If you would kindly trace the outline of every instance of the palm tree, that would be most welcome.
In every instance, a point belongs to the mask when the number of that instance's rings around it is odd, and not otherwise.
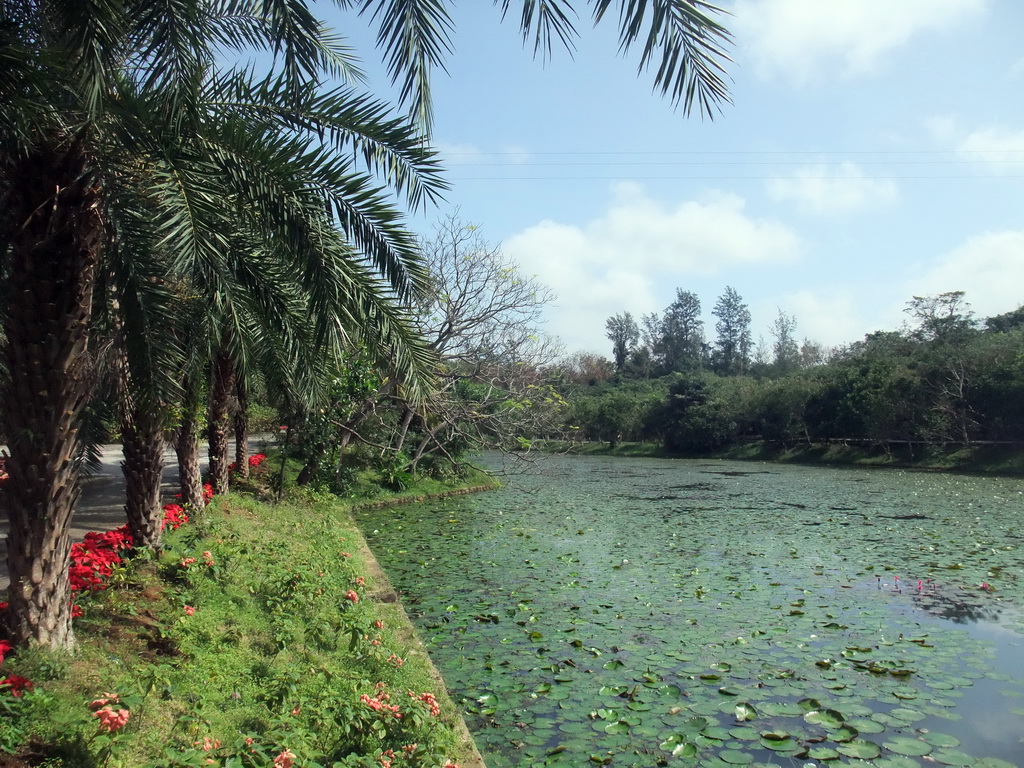
[[[6,62],[0,81],[0,193],[7,306],[4,321],[10,483],[4,497],[8,518],[9,624],[13,638],[62,648],[72,645],[68,578],[68,526],[78,497],[81,413],[93,389],[93,292],[122,229],[125,198],[143,198],[170,275],[190,274],[215,296],[227,286],[223,233],[236,230],[239,209],[249,210],[249,229],[290,243],[301,285],[315,299],[325,294],[316,277],[323,262],[320,227],[308,226],[331,212],[331,220],[366,257],[372,269],[362,276],[382,274],[406,296],[421,279],[412,238],[402,228],[387,195],[375,187],[373,172],[379,170],[415,204],[433,197],[441,186],[431,152],[419,144],[414,127],[388,116],[386,107],[344,87],[326,93],[300,83],[347,73],[347,62],[303,5],[279,0],[254,4],[194,0],[160,8],[142,0],[84,6],[75,0],[0,1],[0,57]],[[259,79],[244,71],[213,70],[216,47],[253,45],[281,52],[281,72]],[[280,179],[259,161],[277,155],[312,169],[298,179]],[[355,173],[350,158],[356,148],[371,172]],[[376,144],[360,136],[375,132],[386,137]]]

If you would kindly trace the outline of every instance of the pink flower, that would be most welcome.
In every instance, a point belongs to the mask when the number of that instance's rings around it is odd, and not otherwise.
[[[0,663],[2,663],[7,653],[12,650],[12,645],[8,642],[0,639]]]
[[[114,710],[110,706],[106,706],[93,713],[93,716],[100,720],[100,729],[109,732],[115,732],[123,727],[128,721],[130,714],[129,710],[125,709]]]
[[[345,597],[353,603],[357,603],[359,600],[359,596],[354,590],[350,590],[346,593]]]
[[[345,558],[350,558],[351,556],[351,554],[347,552],[340,552],[341,556]]]
[[[291,768],[293,767],[296,756],[287,749],[285,749],[274,759],[273,764],[274,768]]]
[[[440,715],[441,713],[440,707],[436,700],[435,695],[427,691],[419,695],[410,690],[407,693],[410,698],[421,701],[427,705],[431,715],[436,717]]]
[[[184,610],[185,614],[190,616],[194,615],[196,610],[193,606],[189,605],[185,605]]]
[[[195,742],[194,746],[199,746],[203,751],[207,752],[221,748],[221,741],[205,736],[202,742]]]
[[[104,692],[101,697],[94,700],[88,705],[92,710],[97,710],[112,703],[119,703],[119,699],[118,694],[112,693]]]
[[[357,577],[355,580],[355,584],[358,586],[365,586],[365,578],[363,577]]]
[[[384,624],[383,620],[377,619],[379,620],[374,621],[373,626],[377,629],[383,629],[385,625]]]

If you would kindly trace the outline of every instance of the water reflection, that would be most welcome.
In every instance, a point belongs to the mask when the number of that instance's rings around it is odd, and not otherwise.
[[[1002,608],[997,603],[978,601],[975,595],[960,590],[944,589],[914,589],[911,594],[912,602],[916,607],[932,616],[959,624],[986,622],[997,623],[1002,615]]]

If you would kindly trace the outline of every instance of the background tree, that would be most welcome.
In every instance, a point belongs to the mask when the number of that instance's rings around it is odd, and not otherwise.
[[[772,344],[772,351],[773,355],[772,364],[776,375],[783,376],[793,372],[800,367],[801,356],[796,334],[797,327],[795,318],[779,309],[778,315],[771,328],[771,334],[774,340]]]
[[[661,315],[657,351],[664,373],[674,372],[693,371],[702,367],[705,359],[705,348],[700,298],[694,293],[677,289],[675,299]]]
[[[591,387],[611,379],[615,373],[614,365],[608,360],[600,355],[586,352],[575,352],[559,360],[551,369],[552,373],[569,388],[577,389]]]
[[[613,360],[616,372],[621,374],[630,355],[634,352],[640,336],[637,323],[628,311],[608,318],[606,322],[606,336],[612,342],[613,354]]]
[[[712,312],[717,319],[715,327],[716,335],[712,357],[712,366],[715,371],[723,375],[742,375],[748,371],[751,352],[751,316],[747,306],[734,288],[729,285],[717,300]]]

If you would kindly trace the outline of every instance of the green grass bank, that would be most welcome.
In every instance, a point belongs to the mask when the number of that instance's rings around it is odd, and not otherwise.
[[[478,752],[394,592],[350,516],[357,504],[392,504],[495,487],[494,481],[481,473],[449,486],[428,480],[377,497],[342,500],[330,494],[294,492],[281,504],[237,493],[219,497],[182,527],[166,533],[164,550],[157,556],[142,554],[117,566],[107,588],[81,596],[82,615],[74,621],[78,648],[73,654],[18,648],[3,660],[2,673],[32,680],[32,688],[18,696],[0,695],[0,767],[94,768],[98,766],[352,767],[379,768],[483,768]],[[248,490],[267,496],[256,484]]]
[[[911,447],[901,444],[867,446],[841,443],[803,443],[786,445],[761,441],[738,443],[719,450],[696,454],[671,453],[654,443],[623,442],[611,447],[605,442],[571,443],[539,440],[534,447],[550,451],[563,451],[585,455],[605,455],[635,457],[710,458],[749,461],[831,465],[867,466],[1014,476],[1024,476],[1024,451],[1011,446],[999,445]]]

